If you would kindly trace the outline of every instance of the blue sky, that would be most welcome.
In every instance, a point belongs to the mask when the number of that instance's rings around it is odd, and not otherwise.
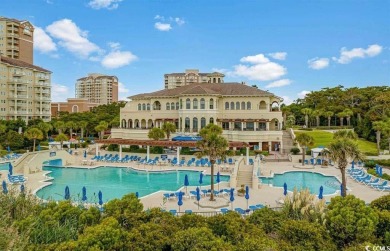
[[[0,16],[30,21],[35,27],[34,63],[52,71],[53,101],[62,101],[69,97],[74,97],[74,85],[77,79],[93,72],[116,75],[120,82],[120,98],[143,92],[155,91],[163,88],[163,73],[182,72],[186,69],[198,69],[202,72],[221,71],[226,75],[225,82],[244,81],[282,97],[289,103],[307,92],[338,85],[364,87],[370,85],[390,85],[390,1],[313,1],[260,1],[198,0],[194,1],[164,0],[153,1],[123,0],[0,0]]]

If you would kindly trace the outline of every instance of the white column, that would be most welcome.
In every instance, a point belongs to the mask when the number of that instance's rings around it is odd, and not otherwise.
[[[245,130],[244,129],[244,122],[241,122],[241,131]]]
[[[279,151],[282,155],[283,151],[282,150],[283,146],[283,142],[281,139],[279,147]]]
[[[150,157],[150,147],[151,146],[147,145],[147,157],[146,155],[147,159],[145,160],[149,161]]]
[[[99,152],[99,148],[98,143],[95,143],[96,148],[95,151],[96,149],[95,155],[98,156]]]
[[[180,162],[180,152],[181,148],[179,145],[177,148],[177,161]]]
[[[249,162],[249,147],[246,147],[246,163],[248,166]]]
[[[271,152],[272,150],[272,142],[268,142],[268,149],[269,147],[268,151]]]
[[[122,158],[122,146],[120,143],[119,148],[119,157],[121,161]]]
[[[266,123],[266,131],[269,131],[270,127],[270,123],[268,120]]]
[[[263,150],[262,147],[262,142],[260,141],[258,145],[259,146],[259,150],[262,151]]]

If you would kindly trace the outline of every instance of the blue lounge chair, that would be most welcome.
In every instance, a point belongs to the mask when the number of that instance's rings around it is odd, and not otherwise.
[[[254,165],[254,163],[253,159],[249,159],[249,165]]]
[[[387,186],[388,182],[389,181],[385,181],[381,184],[373,185],[370,186],[372,187],[379,190],[382,188]]]
[[[177,215],[177,210],[173,209],[168,211],[170,212],[170,213],[175,216]]]
[[[246,214],[246,210],[245,210],[241,208],[235,208],[234,210],[240,214],[240,215],[244,216]]]
[[[192,214],[193,213],[192,210],[185,210],[185,214]]]
[[[367,181],[369,182],[364,181],[363,184],[368,185],[366,186],[378,185],[380,181],[380,179],[378,178],[375,179],[371,181]]]
[[[221,208],[220,210],[222,214],[225,214],[230,211],[229,209],[225,208]]]

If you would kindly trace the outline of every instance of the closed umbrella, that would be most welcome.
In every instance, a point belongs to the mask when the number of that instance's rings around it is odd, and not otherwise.
[[[287,193],[287,185],[285,182],[283,186],[284,187],[284,191],[283,193],[286,197]]]
[[[353,171],[354,167],[354,161],[352,161],[352,167],[351,167]]]
[[[233,211],[233,207],[234,195],[234,188],[231,188],[230,193],[230,198],[229,199],[231,203],[231,207]]]
[[[218,185],[218,192],[219,190],[220,176],[220,172],[218,172],[216,177],[216,181]]]
[[[376,170],[375,168],[377,174],[379,174],[379,167],[377,163],[375,166]]]
[[[40,143],[37,147],[37,150],[40,151],[41,151],[41,148]]]
[[[135,195],[138,199],[139,197],[139,193],[137,192],[136,191]]]
[[[98,199],[99,199],[98,203],[101,207],[103,204],[103,200],[102,193],[99,189],[98,195]]]
[[[23,183],[20,188],[21,193],[24,194],[25,190],[25,187]]]
[[[249,209],[248,203],[249,201],[249,186],[246,186],[245,193],[245,198],[247,201],[247,209]]]
[[[198,210],[199,208],[199,202],[201,198],[200,194],[200,190],[198,186],[196,189],[196,199],[198,202]]]
[[[321,199],[323,199],[323,186],[320,186],[318,198]]]
[[[382,177],[383,173],[382,174],[383,170],[381,166],[379,166],[378,170],[379,168],[379,176]]]
[[[9,161],[9,173],[12,177],[13,173],[13,167],[11,163]]]
[[[4,179],[2,183],[3,193],[6,194],[8,193],[7,185]]]
[[[11,151],[10,146],[8,144],[7,148],[6,148],[8,153],[12,152]]]
[[[341,183],[340,188],[340,194],[342,197],[343,193],[343,185]]]
[[[84,158],[88,157],[87,156],[87,153],[85,149],[84,151]]]
[[[186,194],[188,192],[187,189],[187,188],[189,185],[188,175],[186,173],[184,180],[184,185],[186,188]]]
[[[203,172],[200,172],[200,176],[199,181],[200,187],[201,189],[201,185],[203,182]]]
[[[177,203],[179,207],[179,211],[180,213],[180,208],[183,204],[183,199],[182,201],[183,197],[182,198],[183,194],[181,191],[180,191],[178,195],[178,203]]]
[[[83,186],[82,191],[82,201],[85,202],[87,201],[86,188],[87,187]]]
[[[66,186],[65,189],[65,193],[64,198],[65,200],[69,200],[70,198],[70,191],[68,186]]]

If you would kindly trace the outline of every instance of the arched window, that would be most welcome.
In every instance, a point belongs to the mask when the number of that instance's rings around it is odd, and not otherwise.
[[[150,110],[150,104],[148,102],[147,106],[147,110]]]
[[[153,104],[153,110],[161,110],[161,103],[159,101],[155,101]]]
[[[245,110],[245,102],[241,102],[241,109],[244,110]]]
[[[189,98],[187,98],[186,101],[186,109],[191,109],[191,102]]]
[[[196,132],[198,131],[198,120],[195,116],[193,119],[193,131]]]
[[[206,120],[203,116],[201,119],[201,129],[205,127],[206,125]]]
[[[166,103],[166,110],[170,110],[170,103],[168,103],[170,102]]]
[[[221,83],[221,79],[219,77],[218,79],[218,83]]]
[[[214,100],[211,98],[209,102],[210,102],[209,107],[209,109],[214,109]]]
[[[132,119],[129,119],[128,122],[128,128],[133,128],[133,124]]]
[[[141,110],[141,104],[138,104],[138,110]]]
[[[209,120],[210,125],[211,124],[214,124],[214,119],[211,117]]]
[[[173,101],[171,104],[171,110],[175,110],[175,103]],[[177,102],[177,104],[178,104],[178,103]]]
[[[73,105],[72,108],[72,113],[77,113],[79,109],[78,110],[78,105]]]
[[[206,99],[202,98],[200,100],[200,109],[205,109],[205,100]]]
[[[225,102],[225,110],[229,110],[229,102]]]
[[[146,104],[144,104],[146,103],[142,104],[142,110],[146,110]]]
[[[176,110],[179,110],[179,102],[176,102]]]
[[[213,78],[213,83],[216,83],[216,78]]]
[[[240,110],[240,102],[236,102],[236,110]]]
[[[128,127],[127,126],[126,124],[127,124],[125,119],[122,119],[121,127],[124,128]]]
[[[267,106],[265,101],[261,101],[259,107],[259,109],[267,109]]]
[[[236,109],[234,107],[234,102],[231,102],[230,105],[230,109],[232,110]]]
[[[247,108],[246,106],[247,110],[251,110],[251,102],[248,101],[247,104]]]
[[[198,101],[195,97],[195,99],[193,99],[193,109],[198,109]]]
[[[185,131],[189,131],[190,127],[190,118],[186,117],[188,118],[185,118]]]

